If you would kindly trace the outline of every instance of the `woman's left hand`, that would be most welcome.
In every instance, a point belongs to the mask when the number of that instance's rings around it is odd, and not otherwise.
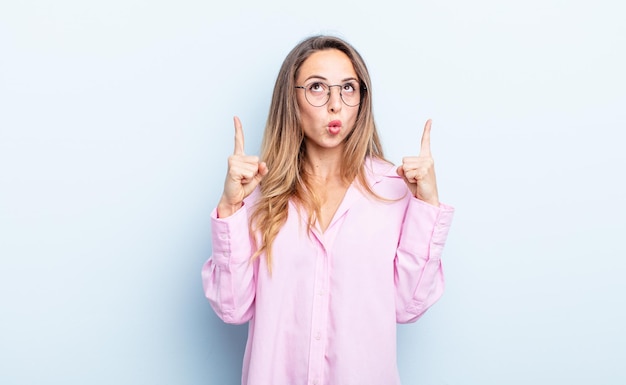
[[[403,177],[412,194],[417,198],[430,204],[438,207],[439,203],[434,166],[434,162],[430,150],[430,139],[431,121],[429,118],[425,125],[421,141],[421,148],[418,156],[403,157],[402,165],[397,168],[397,172],[399,176]]]

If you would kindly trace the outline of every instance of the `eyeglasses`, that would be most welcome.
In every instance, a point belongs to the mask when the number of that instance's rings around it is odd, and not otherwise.
[[[340,96],[343,103],[350,107],[354,107],[360,104],[361,94],[361,90],[365,91],[365,87],[362,87],[357,81],[348,82],[343,84],[331,85],[321,82],[316,81],[304,86],[295,86],[295,88],[305,89],[305,97],[308,103],[315,107],[322,107],[329,101],[331,92],[331,87],[340,87]]]

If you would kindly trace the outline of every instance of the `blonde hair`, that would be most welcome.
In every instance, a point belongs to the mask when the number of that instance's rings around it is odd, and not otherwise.
[[[362,87],[360,104],[354,128],[345,141],[341,173],[342,179],[348,184],[356,180],[360,188],[376,197],[366,181],[364,164],[367,157],[384,159],[381,144],[373,118],[370,76],[364,61],[360,55],[350,44],[339,38],[331,36],[313,36],[302,41],[292,49],[283,62],[276,80],[261,149],[261,159],[265,161],[269,171],[260,184],[260,197],[255,205],[250,218],[250,226],[252,233],[260,236],[253,259],[265,252],[268,268],[271,273],[272,259],[272,244],[287,219],[290,199],[308,214],[308,231],[320,216],[321,204],[320,197],[314,194],[311,183],[304,169],[306,151],[296,96],[295,82],[302,63],[313,53],[322,50],[336,49],[347,55],[353,66]]]

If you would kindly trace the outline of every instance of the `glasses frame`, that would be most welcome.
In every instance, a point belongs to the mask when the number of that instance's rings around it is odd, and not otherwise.
[[[320,81],[317,81],[310,84],[320,83],[326,85],[328,88],[327,98],[325,102],[320,105],[316,105],[311,102],[308,98],[308,86],[293,86],[299,89],[303,89],[305,93],[305,99],[311,106],[316,107],[323,107],[329,102],[331,93],[331,87],[340,87],[339,90],[340,98],[345,105],[349,107],[355,107],[359,106],[362,100],[364,92],[368,89],[358,81],[358,88],[360,93],[359,100],[357,104],[351,105],[346,102],[343,97],[342,91],[342,87],[348,83],[331,85]]]

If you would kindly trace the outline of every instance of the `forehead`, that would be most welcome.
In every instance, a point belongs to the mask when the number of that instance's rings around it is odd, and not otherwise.
[[[341,81],[350,78],[357,78],[357,76],[352,63],[346,54],[336,49],[326,49],[328,50],[317,51],[310,55],[302,64],[299,69],[297,77],[298,81],[303,81],[309,78],[314,77],[322,78],[331,81]]]

